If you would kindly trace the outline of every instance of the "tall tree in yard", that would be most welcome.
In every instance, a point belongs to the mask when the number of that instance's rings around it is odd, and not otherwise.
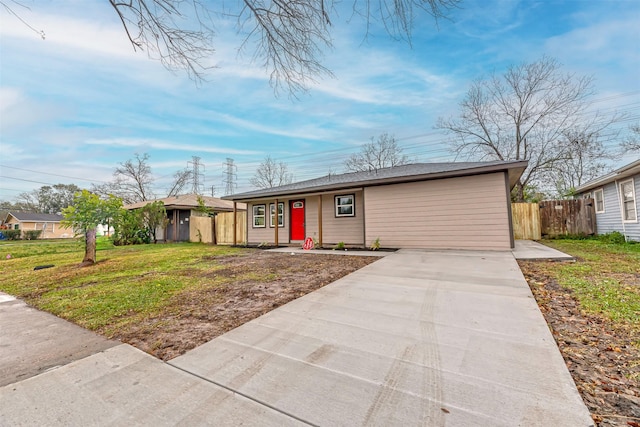
[[[460,114],[453,118],[440,118],[436,127],[447,131],[452,137],[452,148],[458,155],[477,160],[527,160],[530,165],[516,184],[514,200],[523,201],[526,186],[537,182],[570,158],[571,151],[580,148],[567,135],[590,135],[597,140],[600,132],[617,119],[617,117],[605,118],[598,115],[587,121],[583,119],[589,98],[593,93],[592,78],[561,73],[561,64],[554,59],[545,56],[535,62],[513,65],[502,75],[493,75],[486,79],[474,81],[460,105]]]
[[[112,196],[105,200],[101,199],[98,195],[85,190],[75,194],[73,204],[63,210],[64,221],[61,223],[77,232],[82,232],[85,236],[85,254],[81,265],[93,265],[96,261],[96,229],[99,224],[105,223],[117,213],[122,206],[122,200]]]
[[[398,145],[395,137],[383,132],[376,141],[372,136],[371,142],[364,145],[359,152],[352,155],[345,163],[346,170],[351,172],[366,171],[372,171],[388,167],[393,167],[409,163],[408,157],[402,153],[402,149]]]
[[[277,162],[269,156],[267,156],[257,169],[253,177],[250,179],[250,183],[254,186],[262,189],[267,188],[271,188],[292,183],[293,175],[288,170],[288,166],[283,162]]]

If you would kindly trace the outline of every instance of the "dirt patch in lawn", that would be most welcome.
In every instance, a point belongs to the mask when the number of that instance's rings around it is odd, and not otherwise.
[[[606,318],[586,314],[580,310],[579,305],[571,291],[562,287],[554,280],[546,275],[539,262],[519,261],[521,268],[552,332],[579,391],[598,426],[623,426],[640,427],[640,349],[638,348],[640,337],[636,328],[616,326]],[[636,274],[628,274],[623,278],[625,283],[634,286],[640,286],[640,277]]]
[[[211,279],[211,284],[179,293],[171,302],[170,307],[162,316],[149,318],[132,324],[112,337],[130,344],[163,360],[171,359],[290,301],[322,287],[377,260],[377,257],[363,257],[319,254],[293,255],[286,253],[257,251],[235,256],[217,257],[207,260],[223,267],[210,270],[195,270],[189,273],[193,277]]]

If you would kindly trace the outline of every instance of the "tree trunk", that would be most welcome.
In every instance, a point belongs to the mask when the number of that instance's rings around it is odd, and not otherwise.
[[[84,258],[82,262],[83,265],[90,265],[96,263],[96,229],[95,228],[86,230],[85,235],[85,254]]]
[[[513,202],[520,203],[525,202],[524,193],[524,186],[519,179],[515,186],[515,200],[513,200]]]

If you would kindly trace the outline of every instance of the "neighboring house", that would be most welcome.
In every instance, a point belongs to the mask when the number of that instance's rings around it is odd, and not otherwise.
[[[247,202],[247,241],[251,246],[259,243],[299,245],[309,236],[322,246],[330,247],[340,242],[353,247],[368,247],[379,238],[381,247],[397,248],[480,249],[506,250],[514,246],[511,219],[510,191],[527,166],[527,162],[512,162],[434,163],[411,164],[369,171],[332,175],[273,188],[253,191],[224,197],[235,202]]]
[[[47,214],[24,212],[9,212],[3,223],[8,229],[19,229],[23,231],[34,230],[41,230],[40,239],[55,238],[73,238],[74,234],[72,229],[63,227],[61,224],[64,216],[56,214]]]
[[[640,203],[638,199],[640,195],[640,159],[610,173],[578,187],[575,191],[579,197],[590,197],[594,199],[596,217],[597,233],[604,234],[617,231],[625,235],[627,240],[640,241],[640,230],[639,215]]]
[[[140,202],[124,206],[124,208],[130,210],[140,208],[150,203],[160,201],[164,204],[169,222],[165,229],[156,231],[158,240],[173,241],[198,241],[194,236],[190,236],[190,217],[200,215],[197,211],[199,207],[197,194],[188,194],[160,199]],[[227,212],[234,212],[234,203],[230,201],[218,198],[205,196],[200,196],[204,202],[205,206],[210,209],[212,213]],[[245,204],[236,205],[236,210],[246,210]]]

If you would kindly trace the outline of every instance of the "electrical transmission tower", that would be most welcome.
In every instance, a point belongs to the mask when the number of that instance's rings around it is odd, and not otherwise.
[[[203,191],[204,185],[204,177],[201,168],[203,172],[206,166],[200,162],[201,158],[197,156],[192,156],[192,161],[188,162],[189,165],[191,165],[193,170],[192,175],[193,184],[192,189],[192,193],[200,195]]]
[[[236,187],[237,189],[236,178],[237,178],[236,173],[237,168],[235,164],[234,165],[234,160],[230,158],[226,158],[226,162],[222,165],[225,167],[224,174],[224,179],[223,181],[225,185],[225,195],[233,194]]]

